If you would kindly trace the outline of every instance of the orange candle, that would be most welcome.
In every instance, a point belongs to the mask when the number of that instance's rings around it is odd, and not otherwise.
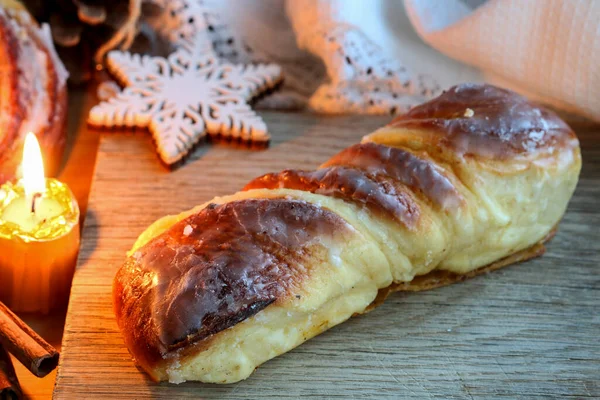
[[[37,139],[30,132],[25,139],[22,167],[22,179],[15,183],[7,183],[0,188],[0,300],[14,311],[21,312],[46,312],[63,305],[67,302],[79,246],[79,209],[76,200],[67,185],[56,180],[44,177],[43,162]]]

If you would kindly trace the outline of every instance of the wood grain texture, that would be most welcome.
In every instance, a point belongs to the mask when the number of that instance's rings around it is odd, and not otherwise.
[[[235,192],[256,175],[286,168],[313,168],[390,118],[354,117],[318,117],[310,115],[265,113],[274,140],[269,150],[255,152],[218,145],[200,147],[185,166],[169,174],[154,155],[151,139],[145,134],[106,134],[102,137],[80,256],[66,322],[62,356],[54,394],[57,399],[110,398],[234,398],[342,398],[483,399],[493,397],[516,399],[540,397],[569,398],[600,397],[600,265],[600,243],[598,239],[600,183],[600,135],[592,130],[579,131],[583,146],[584,165],[580,184],[556,236],[543,257],[458,284],[426,292],[392,295],[384,305],[367,315],[351,319],[290,352],[264,364],[246,381],[224,386],[189,383],[179,385],[155,384],[135,367],[117,329],[112,309],[111,294],[113,276],[137,236],[158,217],[183,210],[218,196]]]

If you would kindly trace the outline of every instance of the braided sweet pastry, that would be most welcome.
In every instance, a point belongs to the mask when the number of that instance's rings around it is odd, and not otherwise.
[[[47,25],[40,27],[31,17],[22,4],[15,0],[0,0],[0,183],[14,178],[22,159],[22,149],[25,136],[28,132],[33,132],[37,135],[45,156],[47,175],[56,173],[61,162],[66,139],[65,135],[67,103],[67,89],[66,80],[68,75],[53,46],[50,31]]]
[[[570,128],[554,114],[511,92],[484,84],[455,86],[437,98],[414,109],[363,139],[362,143],[345,149],[315,171],[289,170],[257,178],[235,195],[219,198],[177,216],[163,217],[142,234],[114,280],[114,300],[117,320],[129,351],[154,380],[230,383],[246,378],[262,363],[297,346],[333,326],[380,303],[391,291],[429,289],[539,255],[558,223],[575,188],[581,165],[579,142]]]

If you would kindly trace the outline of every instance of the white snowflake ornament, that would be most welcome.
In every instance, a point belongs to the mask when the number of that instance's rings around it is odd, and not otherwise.
[[[282,80],[280,67],[273,64],[246,65],[223,62],[217,58],[207,42],[203,40],[194,40],[189,46],[181,47],[166,58],[113,51],[107,56],[107,68],[124,88],[120,93],[92,108],[88,120],[91,125],[105,127],[148,128],[154,138],[159,156],[166,165],[173,165],[179,161],[207,134],[214,136],[220,135],[249,142],[267,143],[269,139],[265,123],[248,105],[248,101],[273,88]]]

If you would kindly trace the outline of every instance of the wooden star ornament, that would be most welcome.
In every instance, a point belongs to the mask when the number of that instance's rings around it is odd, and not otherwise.
[[[225,62],[218,59],[207,42],[198,40],[187,46],[181,47],[167,57],[143,55],[120,51],[110,52],[107,58],[107,69],[124,88],[113,97],[93,107],[89,113],[88,122],[94,126],[105,127],[148,128],[156,143],[158,155],[165,164],[172,165],[180,161],[205,135],[228,137],[248,142],[267,143],[270,137],[264,122],[248,105],[249,101],[276,86],[282,79],[280,66],[271,64],[244,65]]]

